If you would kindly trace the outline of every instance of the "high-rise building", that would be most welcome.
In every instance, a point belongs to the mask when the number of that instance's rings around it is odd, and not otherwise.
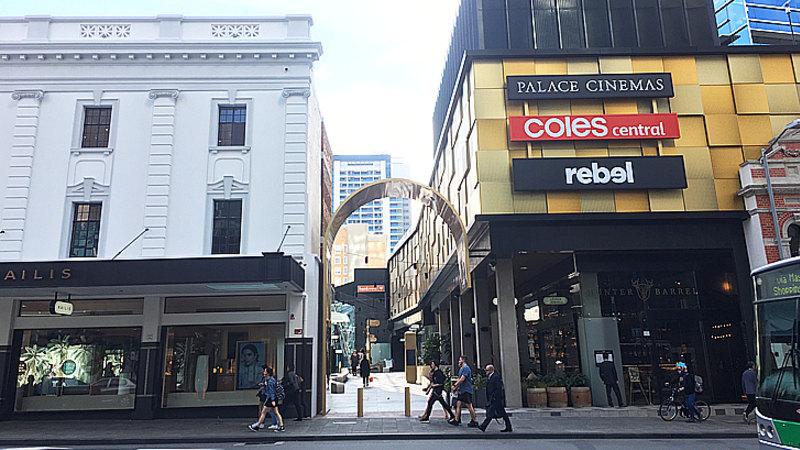
[[[351,194],[363,186],[373,182],[395,176],[408,177],[408,168],[406,164],[400,163],[393,163],[390,155],[382,154],[378,155],[333,155],[333,209],[336,210],[343,201]],[[368,232],[380,235],[384,234],[389,236],[389,246],[386,252],[391,253],[394,247],[410,226],[410,204],[408,199],[386,198],[371,202],[358,209],[346,220],[345,224],[355,224],[360,223],[368,225]]]
[[[778,44],[795,44],[798,38],[796,29],[800,24],[800,0],[715,0],[714,5],[718,31],[721,43],[727,45]]]

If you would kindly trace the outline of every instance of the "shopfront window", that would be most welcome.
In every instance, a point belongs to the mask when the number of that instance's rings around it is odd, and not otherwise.
[[[283,372],[283,345],[285,329],[283,324],[251,324],[253,325],[186,326],[167,328],[163,398],[162,407],[194,407],[256,405],[255,393],[261,378],[261,365],[266,364],[274,368],[279,377]]]
[[[139,298],[137,299],[115,299],[111,300],[101,299],[75,300],[70,300],[73,306],[72,317],[82,316],[135,315],[141,315],[143,311],[143,299]],[[60,317],[51,311],[52,300],[24,300],[20,302],[19,317]]]
[[[570,374],[580,372],[580,367],[576,326],[577,312],[574,306],[578,304],[579,288],[576,280],[565,279],[536,293],[523,305],[524,309],[523,314],[527,329],[528,351],[530,366],[534,372],[540,375],[555,373]]]
[[[108,409],[133,409],[137,382],[138,354],[142,330],[138,328],[105,328],[101,329],[73,329],[27,330],[22,331],[19,366],[16,388],[15,411],[97,410]]]

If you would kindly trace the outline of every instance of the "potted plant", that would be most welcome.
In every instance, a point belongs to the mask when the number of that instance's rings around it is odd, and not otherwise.
[[[542,377],[546,387],[548,406],[556,408],[566,408],[568,405],[568,397],[566,389],[566,381],[564,375],[554,374],[549,374]]]
[[[486,387],[488,378],[483,369],[481,369],[474,375],[473,380],[473,388],[474,392],[473,401],[473,407],[485,408],[487,405]]]
[[[572,406],[577,408],[584,407],[588,407],[592,405],[591,392],[589,386],[589,379],[583,373],[577,373],[567,377],[566,383],[569,390],[569,395]]]
[[[532,371],[523,381],[523,385],[526,389],[526,396],[528,407],[533,408],[542,408],[547,406],[547,398],[546,385],[541,378],[534,373]]]

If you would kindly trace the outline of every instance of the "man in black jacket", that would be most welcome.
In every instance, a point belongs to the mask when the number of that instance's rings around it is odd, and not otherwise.
[[[505,397],[503,383],[499,375],[496,373],[493,365],[487,365],[485,369],[488,377],[486,388],[487,401],[488,405],[486,411],[486,418],[479,428],[481,431],[485,431],[488,425],[493,418],[503,418],[506,427],[500,432],[512,432],[512,427],[511,422],[507,413],[504,408],[505,404]]]
[[[618,406],[622,408],[623,404],[621,394],[618,384],[618,377],[614,362],[609,360],[605,360],[599,364],[599,368],[600,376],[605,385],[609,407],[613,407],[611,392],[613,390],[617,399]]]
[[[435,361],[430,361],[431,373],[431,382],[427,389],[431,394],[428,401],[426,409],[420,419],[421,422],[428,423],[431,412],[434,404],[438,401],[448,414],[448,419],[451,420],[455,418],[455,416],[450,407],[445,401],[442,395],[445,381],[445,376]]]

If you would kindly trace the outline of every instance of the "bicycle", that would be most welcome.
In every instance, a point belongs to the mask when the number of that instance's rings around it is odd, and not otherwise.
[[[659,407],[658,414],[661,419],[665,421],[671,421],[675,419],[679,413],[684,418],[689,418],[689,412],[684,399],[678,395],[680,391],[677,387],[672,387],[669,397],[663,399]],[[695,418],[700,421],[704,421],[709,418],[711,411],[710,406],[704,401],[700,400],[695,402],[695,407],[700,414]]]

